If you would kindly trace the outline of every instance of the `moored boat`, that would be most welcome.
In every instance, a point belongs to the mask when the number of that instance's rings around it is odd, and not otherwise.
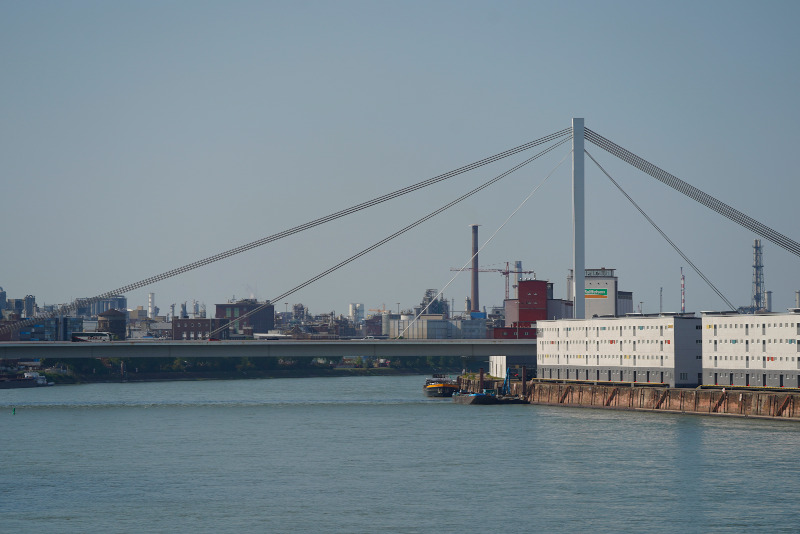
[[[23,376],[13,375],[15,376],[0,376],[0,389],[9,389],[35,387],[46,386],[52,386],[53,383],[47,381],[46,377],[36,372],[25,372]]]
[[[423,389],[427,397],[451,397],[454,393],[458,391],[459,387],[456,381],[440,374],[434,374],[432,378],[427,378]]]
[[[528,404],[528,402],[520,397],[505,395],[498,395],[497,389],[487,389],[480,393],[465,393],[459,392],[452,396],[454,403],[469,405],[483,405],[506,404]]]

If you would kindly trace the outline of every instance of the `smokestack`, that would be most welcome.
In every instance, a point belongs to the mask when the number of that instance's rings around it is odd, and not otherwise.
[[[796,291],[795,297],[796,301],[796,308],[800,308],[800,291]]]
[[[154,298],[154,293],[150,292],[148,295],[148,319],[154,319],[155,315],[154,310],[155,305]]]
[[[519,291],[519,281],[521,276],[522,266],[522,262],[518,260],[514,262],[514,270],[516,271],[514,275],[515,298],[519,299],[518,289]]]
[[[471,295],[471,312],[476,312],[480,311],[479,302],[478,268],[478,225],[471,225],[472,231],[472,262]]]
[[[772,291],[767,291],[766,294],[766,311],[771,313],[772,309]]]

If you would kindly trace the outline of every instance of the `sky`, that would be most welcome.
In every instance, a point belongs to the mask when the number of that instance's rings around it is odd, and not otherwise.
[[[35,294],[39,306],[98,295],[338,211],[569,127],[573,117],[584,118],[587,127],[792,239],[800,240],[796,217],[800,186],[796,164],[800,95],[800,3],[716,1],[424,1],[171,1],[109,2],[0,2],[0,206],[0,284],[11,299]],[[460,311],[470,290],[469,274],[450,271],[470,262],[471,224],[479,224],[481,245],[497,232],[478,257],[482,269],[501,269],[517,259],[538,278],[555,282],[555,297],[566,298],[566,276],[571,264],[571,163],[568,143],[366,256],[276,303],[276,312],[301,302],[313,313],[348,313],[348,303],[363,303],[366,310],[412,308],[434,287]],[[146,306],[149,291],[164,314],[172,303],[199,301],[209,308],[234,298],[274,299],[535,154],[529,151],[369,209],[127,294],[129,307]],[[726,305],[586,158],[586,267],[616,268],[620,286],[645,313],[680,310],[680,268],[686,276],[686,311],[725,310]],[[753,234],[586,142],[587,150],[735,306],[750,305],[753,276]],[[800,258],[763,239],[764,276],[776,312],[795,305]],[[498,272],[480,273],[480,305],[502,305],[506,279]]]

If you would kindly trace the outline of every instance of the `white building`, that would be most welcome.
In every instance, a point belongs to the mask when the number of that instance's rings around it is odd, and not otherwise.
[[[506,374],[508,368],[517,368],[526,367],[526,379],[530,379],[535,376],[536,364],[536,356],[516,356],[494,355],[489,357],[489,375],[498,378],[505,378]],[[535,352],[535,346],[531,345],[532,352]]]
[[[364,303],[349,303],[349,319],[357,326],[364,322]]]
[[[487,335],[487,319],[445,319],[442,314],[419,316],[415,321],[413,316],[403,316],[399,319],[389,318],[389,338],[401,337],[405,339],[485,339]]]
[[[696,387],[702,380],[702,339],[701,318],[688,314],[662,314],[648,315],[632,314],[627,316],[585,319],[567,319],[537,322],[537,378],[548,379],[658,383],[682,387]]]
[[[597,269],[585,269],[585,291],[585,317],[602,316],[623,316],[633,312],[632,292],[618,291],[618,279],[615,273],[615,269],[609,269],[604,267]],[[573,287],[573,272],[570,268],[567,279],[567,301],[574,302]]]
[[[787,313],[770,313],[750,315],[727,313],[702,312],[703,348],[703,384],[770,387],[800,387],[800,309],[792,309]]]

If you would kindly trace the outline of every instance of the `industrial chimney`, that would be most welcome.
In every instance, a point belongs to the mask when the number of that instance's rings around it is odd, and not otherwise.
[[[472,261],[471,294],[471,312],[480,312],[479,301],[478,270],[478,224],[473,225],[471,225],[472,233]]]

